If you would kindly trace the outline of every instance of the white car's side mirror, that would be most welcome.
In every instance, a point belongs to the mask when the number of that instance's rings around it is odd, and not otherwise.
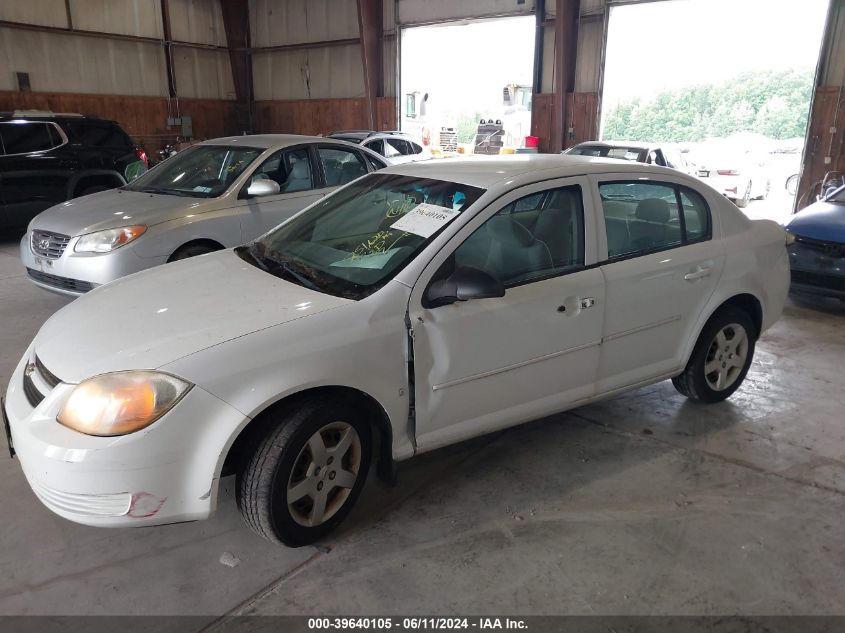
[[[280,187],[277,182],[269,179],[261,178],[253,179],[246,192],[249,197],[256,197],[280,194]]]

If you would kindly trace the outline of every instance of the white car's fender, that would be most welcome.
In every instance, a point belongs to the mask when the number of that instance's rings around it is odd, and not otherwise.
[[[250,422],[271,406],[287,398],[320,388],[352,389],[374,401],[383,411],[389,423],[392,459],[399,461],[414,455],[414,432],[409,420],[409,393],[407,357],[407,332],[403,317],[410,289],[398,282],[390,282],[374,296],[303,319],[272,327],[209,348],[165,365],[161,369],[187,378],[246,415],[242,424],[219,442],[220,452],[216,476],[220,473],[227,452],[237,437]],[[227,367],[228,371],[220,373],[219,367]],[[256,305],[243,309],[257,309]]]

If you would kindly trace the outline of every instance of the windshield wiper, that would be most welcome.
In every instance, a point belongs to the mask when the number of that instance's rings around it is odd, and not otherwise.
[[[286,260],[275,260],[279,267],[281,268],[291,276],[295,278],[302,285],[316,291],[321,291],[320,287],[311,280],[294,270]]]
[[[248,246],[240,246],[235,249],[236,253],[243,258],[244,255],[248,256],[250,260],[263,270],[270,273],[268,266],[264,262],[252,249],[252,245]]]
[[[299,284],[315,291],[322,292],[321,288],[309,278],[303,275],[292,268],[287,260],[281,259],[259,254],[255,249],[257,243],[244,247],[238,247],[238,254],[244,253],[261,268],[268,273],[275,275],[277,271],[281,270],[289,276],[294,278]]]
[[[198,197],[190,192],[181,190],[150,187],[143,187],[134,190],[139,192],[163,195],[173,195],[185,197]]]

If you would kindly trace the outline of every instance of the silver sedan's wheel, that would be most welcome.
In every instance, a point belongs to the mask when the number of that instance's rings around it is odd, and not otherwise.
[[[704,369],[705,378],[709,387],[715,391],[722,391],[732,386],[742,374],[748,354],[749,344],[747,332],[743,326],[737,323],[730,323],[722,328],[716,335],[710,345],[705,362]]]
[[[291,517],[299,524],[305,527],[317,527],[333,517],[346,501],[357,480],[361,464],[362,452],[360,439],[355,428],[346,422],[338,421],[324,426],[311,436],[296,458],[287,486],[287,502]]]

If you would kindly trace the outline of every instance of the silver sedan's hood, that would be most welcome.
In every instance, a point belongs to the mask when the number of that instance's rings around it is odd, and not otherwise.
[[[207,199],[170,195],[145,193],[121,189],[113,189],[70,200],[52,207],[39,214],[31,223],[31,228],[75,236],[111,228],[115,228],[137,224],[152,225],[192,213],[198,213],[218,207],[221,203],[220,199]]]
[[[37,335],[34,350],[46,368],[64,382],[76,382],[101,373],[130,369],[154,369],[188,355],[218,344],[259,330],[345,305],[352,301],[310,290],[275,277],[244,261],[230,249],[161,266],[117,280],[75,300],[48,320]]]

